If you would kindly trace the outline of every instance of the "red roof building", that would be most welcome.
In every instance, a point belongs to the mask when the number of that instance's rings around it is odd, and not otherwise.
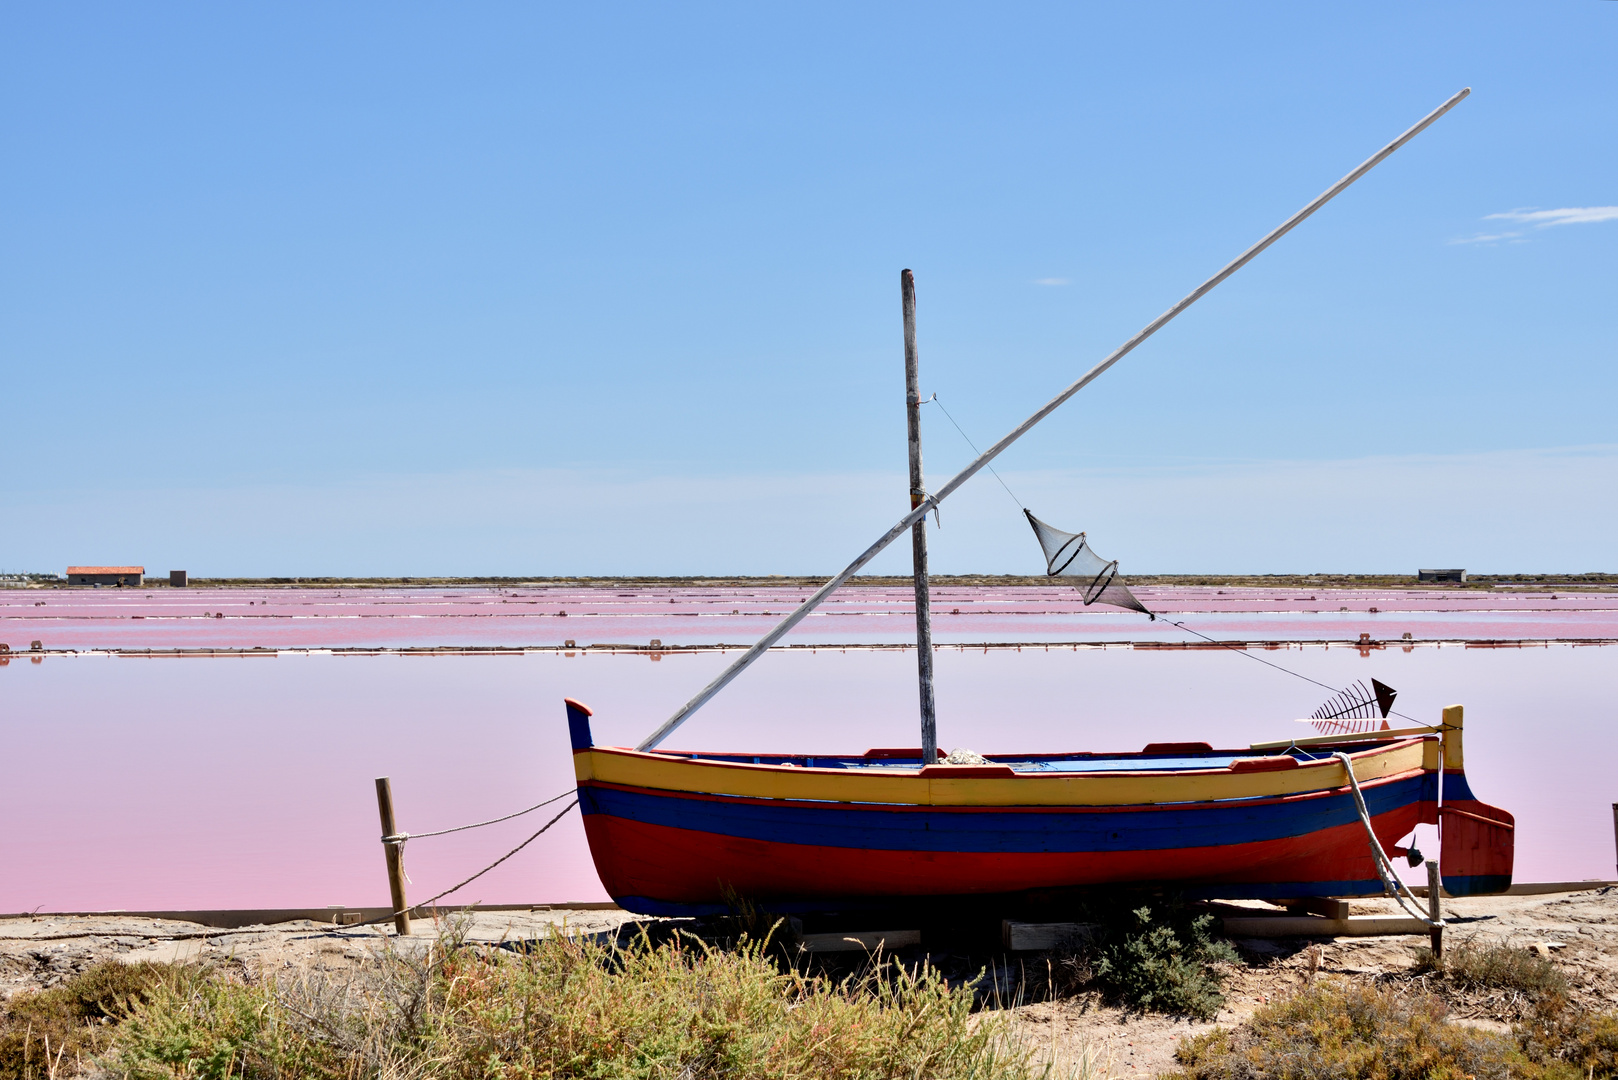
[[[116,586],[139,587],[143,584],[144,566],[71,566],[67,568],[68,585],[73,586],[99,586],[103,585]]]

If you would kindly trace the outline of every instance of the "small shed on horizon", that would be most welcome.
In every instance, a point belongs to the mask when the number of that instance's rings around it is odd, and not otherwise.
[[[67,570],[68,586],[91,586],[102,585],[139,587],[143,584],[144,566],[69,566]]]
[[[1460,568],[1452,568],[1448,569],[1418,569],[1418,582],[1441,582],[1464,583],[1466,578],[1465,570]]]

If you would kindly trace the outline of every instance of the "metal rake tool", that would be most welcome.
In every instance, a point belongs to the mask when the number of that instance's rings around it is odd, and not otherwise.
[[[1368,732],[1388,728],[1387,718],[1398,691],[1373,678],[1369,689],[1361,679],[1334,695],[1308,718],[1315,728],[1323,734],[1343,734]]]

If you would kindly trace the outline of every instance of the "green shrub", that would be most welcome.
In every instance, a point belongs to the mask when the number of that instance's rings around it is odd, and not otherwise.
[[[1107,912],[1092,968],[1097,984],[1112,997],[1132,1007],[1209,1019],[1217,1014],[1224,1001],[1219,974],[1211,965],[1238,959],[1228,942],[1214,940],[1210,932],[1215,918],[1210,914],[1193,915],[1181,904],[1160,902],[1155,908],[1150,903],[1125,912]]]

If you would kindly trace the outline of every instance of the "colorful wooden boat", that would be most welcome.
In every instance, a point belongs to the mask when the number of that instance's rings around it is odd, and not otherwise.
[[[776,910],[806,910],[895,898],[1017,894],[1122,883],[1168,885],[1201,896],[1271,898],[1363,895],[1382,891],[1378,856],[1421,823],[1440,824],[1444,883],[1454,895],[1501,890],[1510,884],[1512,818],[1472,798],[1462,767],[1460,707],[1446,709],[1443,724],[1221,751],[1199,743],[1152,745],[1137,753],[999,754],[977,765],[948,764],[937,759],[926,543],[926,516],[1011,444],[1188,307],[1466,97],[1462,90],[1259,241],[1105,358],[937,490],[929,493],[922,470],[914,281],[910,269],[901,272],[911,511],[801,604],[634,749],[594,746],[586,706],[567,702],[580,805],[597,870],[611,895],[629,910],[652,914],[716,912],[737,896]],[[891,543],[908,533],[913,541],[921,750],[870,750],[858,756],[686,753],[656,749],[665,738]],[[1084,534],[1057,531],[1024,510],[1046,556],[1048,576],[1068,575],[1085,599],[1151,614],[1117,575],[1117,565],[1089,551]],[[1387,717],[1393,692],[1379,688],[1380,716]]]
[[[1445,709],[1443,725],[1224,751],[1201,744],[1154,744],[1134,754],[996,754],[984,765],[923,764],[916,750],[871,750],[856,756],[696,753],[594,746],[587,707],[570,699],[566,704],[581,809],[594,863],[610,895],[627,910],[658,915],[716,913],[740,896],[769,910],[816,910],[902,897],[1014,894],[1121,883],[1166,885],[1200,897],[1284,898],[1380,894],[1382,886],[1338,751],[1349,753],[1379,842],[1391,854],[1418,823],[1442,824],[1441,863],[1445,888],[1454,895],[1502,891],[1512,880],[1512,816],[1473,799],[1462,765],[1462,708]]]

